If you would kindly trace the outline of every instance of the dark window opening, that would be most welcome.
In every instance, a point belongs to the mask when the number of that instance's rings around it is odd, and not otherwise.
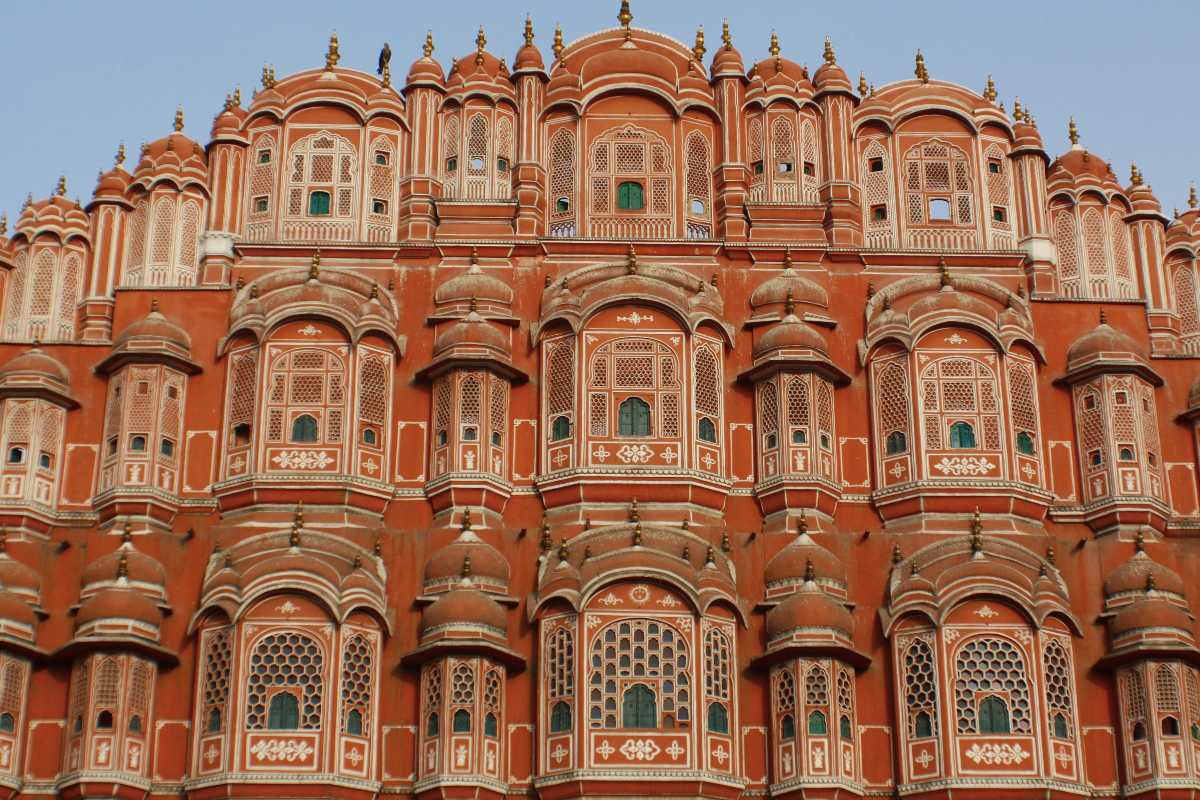
[[[840,736],[843,741],[853,741],[851,721],[848,715],[842,715],[839,722],[839,732]]]
[[[254,199],[254,210],[258,213],[266,213],[269,209],[269,199],[265,196],[261,196]]]
[[[376,431],[372,428],[365,428],[362,433],[362,440],[365,445],[373,446],[377,444],[378,438]]]
[[[950,427],[950,447],[953,449],[972,449],[976,447],[975,433],[971,425],[965,422],[960,421],[953,423]]]
[[[570,209],[570,202],[568,197],[562,196],[564,197],[558,197],[555,202],[555,211],[558,213],[567,213]]]
[[[130,438],[129,450],[136,452],[144,452],[146,449],[146,437],[142,435],[135,435]]]
[[[708,708],[708,728],[711,732],[727,734],[729,731],[728,710],[721,704],[713,701]]]
[[[570,424],[568,418],[564,416],[558,416],[552,421],[551,432],[551,441],[557,441],[565,439],[570,435]]]
[[[789,714],[783,717],[781,721],[781,738],[784,740],[790,740],[795,738],[795,722],[793,716]]]
[[[884,171],[884,160],[880,157],[875,157],[868,160],[868,171],[874,173]]]
[[[164,457],[173,458],[175,449],[175,445],[173,441],[164,437],[160,442],[160,452]]]
[[[473,426],[467,426],[463,428],[462,437],[464,441],[476,441],[478,437],[478,429]]]
[[[99,730],[111,730],[113,727],[113,715],[111,711],[107,710],[103,710],[97,715],[96,724],[96,728]]]
[[[618,188],[618,209],[623,210],[643,210],[645,205],[644,196],[644,188],[640,183],[627,181],[620,184]]]
[[[1019,453],[1031,456],[1035,454],[1035,445],[1034,440],[1031,434],[1025,431],[1022,431],[1017,434],[1016,441],[1016,446]]]
[[[291,440],[295,443],[314,443],[318,441],[318,427],[316,419],[312,416],[307,414],[302,414],[293,420],[291,431]]]
[[[928,738],[933,735],[932,726],[932,717],[927,711],[921,711],[917,713],[914,726],[915,738]]]
[[[432,712],[427,719],[426,732],[426,736],[435,736],[439,734],[439,716],[436,712]]]
[[[362,736],[363,731],[363,719],[361,711],[357,709],[351,709],[347,716],[346,725],[346,733],[350,735]]]
[[[233,428],[233,444],[238,447],[250,444],[251,430],[251,426],[247,423],[238,423]]]
[[[999,698],[994,696],[988,696],[980,703],[978,711],[979,732],[987,734],[1007,734],[1011,732],[1009,709],[1007,704]]]
[[[629,397],[620,404],[618,412],[618,428],[620,436],[651,436],[651,414],[649,404],[637,397]]]
[[[323,191],[315,191],[310,194],[309,203],[309,214],[315,216],[326,216],[331,213],[330,206],[330,193]]]
[[[900,431],[893,431],[886,436],[885,451],[887,455],[894,455],[906,452],[907,448],[906,435]]]
[[[807,727],[809,735],[825,735],[827,732],[827,721],[823,712],[815,710],[809,714]]]
[[[571,728],[571,711],[569,705],[565,702],[559,701],[552,707],[551,714],[550,729],[552,733],[569,731]]]
[[[22,464],[25,462],[26,452],[24,447],[14,446],[9,449],[7,457],[7,463],[13,465]]]
[[[386,215],[388,211],[387,201],[380,199],[372,199],[372,213],[380,215]]]
[[[702,441],[713,443],[717,442],[716,428],[714,422],[710,418],[704,417],[699,420],[698,427],[698,438]]]
[[[452,731],[455,733],[469,733],[471,730],[471,713],[464,709],[460,709],[454,712],[452,723]]]
[[[484,735],[493,738],[497,736],[498,724],[497,718],[495,714],[490,712],[485,716],[484,725]]]
[[[142,723],[140,715],[133,715],[129,722],[129,731],[133,733],[141,733],[142,729]]]
[[[389,164],[389,154],[385,151],[375,151],[374,157],[375,159],[375,164],[385,166]]]
[[[1001,206],[994,206],[992,212],[993,221],[1003,223],[1007,221],[1007,212],[1005,208]]]
[[[210,733],[218,732],[221,730],[222,720],[221,710],[215,708],[210,711],[207,722],[206,731]]]
[[[634,684],[625,691],[623,699],[622,728],[651,729],[657,728],[657,711],[655,698],[651,689],[643,684]]]
[[[885,221],[888,219],[887,205],[879,204],[871,207],[871,219],[876,222]]]
[[[268,712],[267,728],[271,730],[296,730],[299,726],[299,705],[296,696],[286,691],[275,694],[270,700]]]

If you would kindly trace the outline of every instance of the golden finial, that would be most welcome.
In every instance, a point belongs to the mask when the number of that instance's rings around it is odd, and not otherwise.
[[[917,576],[919,573],[919,564],[915,557],[910,566],[910,576]]]
[[[483,26],[481,25],[479,29],[475,40],[476,46],[475,63],[478,65],[483,63],[487,42]]]
[[[544,552],[549,550],[552,544],[550,536],[550,528],[548,522],[544,516],[541,528],[541,534],[539,544],[539,549]]]
[[[797,534],[801,536],[807,534],[808,529],[805,508],[800,508],[800,516],[797,525]]]
[[[425,59],[431,58],[435,48],[431,29],[427,31],[424,43],[422,48],[423,56]]]
[[[592,526],[591,517],[590,519],[590,514],[586,515],[584,520],[583,525],[584,530],[590,530]]]
[[[373,545],[373,554],[377,557],[382,557],[382,537],[378,535],[375,538]]]
[[[865,77],[865,73],[860,72],[857,89],[860,97],[865,97],[869,91],[869,86]]]
[[[686,515],[682,520],[680,526],[683,531],[688,531],[690,528],[690,522]]]
[[[636,497],[633,497],[630,508],[630,521],[635,523],[640,521],[640,514]]]
[[[256,282],[250,285],[249,297],[252,299],[257,299],[259,296],[259,286]],[[241,280],[240,276],[238,280]]]
[[[723,20],[722,27],[722,37],[721,35],[723,46],[728,49],[732,48],[732,39],[728,20],[727,18]]]
[[[1102,308],[1099,311],[1099,325],[1107,325],[1108,321],[1106,309]]]
[[[295,525],[294,524],[289,533],[289,547],[294,548],[298,548],[301,546],[300,527]]]
[[[642,530],[640,522],[636,522],[634,526],[632,542],[632,547],[640,547],[642,544]]]
[[[469,264],[472,266],[476,266],[479,264],[478,249],[477,247],[473,246],[470,252],[469,259]]]
[[[1022,121],[1023,117],[1023,113],[1019,97],[1014,97],[1013,105],[1012,118],[1016,121]]]
[[[262,88],[267,89],[271,88],[271,80],[269,66],[264,64],[262,68],[261,77]]]
[[[1046,560],[1051,567],[1056,566],[1056,550],[1053,544],[1047,545],[1046,556]]]
[[[524,33],[523,31],[525,47],[533,46],[534,42],[534,30],[531,15],[527,14],[524,26]]]
[[[240,107],[242,103],[242,98],[240,86],[235,88],[233,95],[233,103],[235,107]]]
[[[465,580],[469,578],[472,573],[471,563],[469,554],[464,556],[463,563],[460,572],[461,578]]]
[[[1073,147],[1079,145],[1080,138],[1077,125],[1073,117],[1070,117],[1068,125],[1068,137]]]
[[[715,565],[715,549],[710,545],[706,548],[705,565]]]
[[[126,152],[124,143],[122,141],[119,145],[115,158],[115,167],[121,167],[124,163],[126,159]]]
[[[122,552],[119,557],[117,572],[117,579],[127,579],[128,575],[127,553]]]
[[[790,247],[787,247],[784,254],[783,267],[784,270],[791,270],[793,266],[793,262]]]
[[[569,556],[569,550],[565,538],[560,541],[557,554],[559,561],[564,562],[568,560]]]
[[[947,265],[944,258],[940,258],[938,263],[940,288],[952,287],[952,282],[949,274]]]
[[[243,289],[245,285],[245,280],[243,276],[239,274],[236,277],[234,285],[236,290],[239,291]]]
[[[780,56],[781,50],[778,36],[776,31],[772,31],[769,46],[769,52],[772,57],[778,59]]]
[[[153,297],[151,300],[150,309],[151,313],[157,313],[159,310],[159,301],[157,297]]]
[[[1143,531],[1139,529],[1135,534],[1135,552],[1140,553],[1144,552],[1145,535]]]
[[[690,547],[685,544],[681,551],[681,558],[685,561],[690,561]]]
[[[1131,163],[1130,178],[1131,185],[1137,186],[1142,184],[1142,177],[1136,163]]]
[[[977,506],[971,521],[971,534],[970,545],[972,554],[978,554],[982,552],[983,543],[982,542],[982,525],[979,510]]]
[[[319,280],[319,273],[321,262],[321,257],[320,248],[318,247],[314,252],[311,258],[310,264],[309,277],[310,280]]]
[[[59,178],[55,191],[55,196],[64,196],[67,192],[67,181],[64,175]]]
[[[8,218],[6,213],[2,213],[4,214],[0,214],[0,237],[5,236],[7,232],[8,224]]]
[[[560,24],[556,24],[552,48],[553,53],[556,60],[560,60],[563,52],[565,48],[561,26]]]
[[[882,302],[882,306],[883,310],[890,310],[892,307],[892,300],[890,294],[884,294]]]
[[[0,528],[0,553],[7,552],[7,530]]]
[[[794,314],[795,310],[795,303],[793,297],[792,289],[789,287],[786,294],[785,303],[785,316],[790,316]]]
[[[874,84],[871,84],[869,87],[868,97],[873,98],[876,94],[876,89]]]
[[[636,274],[638,270],[638,264],[635,246],[632,242],[628,245],[626,265],[627,273],[631,275]]]
[[[33,203],[33,197],[31,192],[29,192],[23,203],[22,208],[23,209],[30,207]]]
[[[330,37],[325,60],[325,69],[329,71],[333,70],[338,64],[340,59],[339,40],[335,30]]]
[[[629,0],[622,0],[619,12],[617,18],[621,28],[626,31],[625,37],[627,41],[630,37],[630,25],[634,17],[631,12]]]
[[[390,63],[385,63],[382,68],[381,86],[386,87],[390,87],[391,83]]]
[[[809,557],[806,561],[804,576],[805,583],[812,583],[815,579],[815,568],[812,560]]]
[[[901,548],[897,543],[893,547],[891,557],[891,561],[893,565],[898,565],[903,559]]]
[[[184,114],[182,106],[177,106],[177,108],[174,116],[173,127],[176,132],[181,132],[184,127]]]
[[[722,552],[727,553],[731,551],[731,542],[727,530],[723,530],[720,543]]]
[[[924,83],[929,83],[929,74],[927,69],[922,51],[918,48],[915,58],[915,68],[914,73],[917,79]]]
[[[826,36],[824,40],[824,46],[823,55],[824,63],[832,65],[836,63],[835,53],[829,36]]]
[[[127,519],[124,524],[122,532],[122,545],[131,544],[132,540],[131,522]]]
[[[477,312],[477,299],[473,294],[469,300],[469,312]]]
[[[696,61],[702,64],[706,53],[705,38],[703,26],[699,26],[696,33],[694,44],[692,51]]]
[[[1189,209],[1196,209],[1200,204],[1200,200],[1198,200],[1196,183],[1192,181],[1189,187],[1189,191],[1187,203]]]
[[[300,500],[297,505],[296,509],[294,513],[293,527],[298,528],[302,527],[304,523],[304,519],[303,500]]]
[[[1150,593],[1156,590],[1156,579],[1153,572],[1148,572],[1146,576],[1146,593]]]
[[[982,96],[989,102],[995,103],[997,97],[997,93],[992,75],[988,74],[985,89]]]
[[[470,510],[465,508],[460,526],[460,532],[465,533],[471,531]]]

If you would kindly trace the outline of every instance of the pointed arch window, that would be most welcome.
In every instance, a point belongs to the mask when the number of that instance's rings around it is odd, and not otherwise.
[[[995,696],[988,696],[980,702],[978,711],[979,719],[978,725],[980,734],[1007,734],[1011,732],[1010,716],[1007,703]]]
[[[453,714],[452,727],[453,733],[469,733],[471,730],[471,716],[470,712],[464,709],[459,709]]]
[[[553,733],[569,731],[571,728],[571,712],[570,707],[565,701],[559,701],[552,707],[550,728]]]
[[[828,733],[827,719],[824,713],[820,711],[814,710],[809,714],[807,727],[809,735],[824,735]]]
[[[299,704],[295,695],[287,691],[280,691],[271,698],[269,705],[267,719],[267,730],[296,730],[299,726]]]
[[[723,704],[716,702],[711,702],[708,708],[708,731],[716,733],[729,733],[728,711]]]
[[[653,691],[645,685],[639,683],[631,686],[624,692],[622,715],[622,727],[637,729],[652,729],[657,728],[657,710],[655,697]]]
[[[970,424],[965,422],[960,421],[953,423],[950,427],[950,447],[953,449],[972,449],[976,447],[976,440],[974,430]]]
[[[629,211],[639,211],[645,208],[644,188],[640,183],[632,181],[625,181],[620,184],[618,188],[618,209]]]

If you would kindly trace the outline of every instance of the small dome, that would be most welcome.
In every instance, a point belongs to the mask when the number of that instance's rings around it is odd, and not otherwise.
[[[766,615],[766,630],[768,642],[774,642],[798,630],[809,629],[829,629],[848,638],[852,637],[854,628],[852,616],[844,606],[818,588],[815,583],[807,582],[805,586],[771,609]]]
[[[796,315],[790,313],[780,321],[769,328],[758,340],[753,349],[753,357],[757,359],[777,350],[792,349],[808,349],[826,353],[827,345],[823,337],[816,329],[800,320]]]
[[[165,342],[176,345],[186,351],[190,352],[191,338],[181,326],[170,320],[157,310],[155,305],[146,317],[129,325],[113,340],[114,349],[124,347],[131,344]]]
[[[131,583],[148,584],[165,588],[167,575],[164,566],[154,558],[139,551],[128,540],[115,550],[96,559],[85,567],[81,581],[84,588],[94,585],[118,580],[123,569],[125,578]]]
[[[828,292],[814,281],[795,272],[791,267],[788,256],[783,272],[769,279],[755,289],[751,294],[750,303],[753,309],[757,311],[767,306],[786,303],[789,294],[793,302],[827,308],[829,304]]]
[[[108,171],[101,174],[98,180],[97,186],[93,193],[94,198],[123,198],[127,189],[134,179],[122,166],[118,165]]]
[[[433,85],[443,89],[445,85],[445,75],[444,70],[438,61],[428,55],[416,60],[411,66],[406,79],[407,87],[422,85]]]
[[[745,76],[744,63],[741,54],[733,45],[728,24],[724,23],[722,30],[722,45],[717,49],[710,66],[710,74],[714,77],[734,75],[742,80]]]
[[[77,236],[90,239],[89,219],[83,208],[76,202],[67,198],[65,179],[61,179],[55,195],[47,199],[35,201],[25,207],[16,224],[16,232],[25,234],[30,241],[41,231],[53,231],[63,240]]]
[[[519,71],[527,70],[534,71],[544,71],[544,63],[540,51],[534,43],[534,37],[532,19],[527,15],[524,31],[524,44],[518,51],[514,59],[514,70]]]
[[[1080,147],[1076,146],[1056,159],[1049,167],[1048,174],[1052,176],[1058,171],[1077,179],[1084,177],[1094,178],[1103,184],[1110,184],[1116,188],[1120,189],[1110,164],[1101,158]]]
[[[1092,361],[1136,361],[1144,364],[1147,360],[1144,351],[1128,334],[1109,325],[1103,315],[1100,324],[1092,330],[1082,335],[1071,344],[1067,352],[1068,371],[1073,371],[1075,366]]]
[[[22,626],[34,627],[38,623],[37,615],[30,604],[19,596],[11,592],[5,591],[0,591],[0,627],[9,622]]]
[[[0,589],[30,595],[36,598],[40,596],[43,580],[41,575],[31,567],[11,557],[5,552],[0,552]]]
[[[76,615],[75,621],[77,631],[89,623],[105,620],[131,620],[156,627],[161,624],[163,616],[162,612],[154,601],[136,589],[112,587],[99,592],[83,600]]]
[[[0,370],[0,386],[14,379],[42,378],[61,384],[66,388],[70,382],[68,371],[62,363],[39,347],[32,347],[9,361]]]
[[[467,583],[443,595],[424,610],[421,626],[421,638],[434,633],[444,628],[456,626],[483,627],[493,634],[502,638],[506,636],[507,622],[505,609],[471,584]]]
[[[455,303],[467,303],[473,299],[480,303],[496,303],[504,305],[511,305],[513,301],[513,290],[503,280],[484,273],[477,263],[473,263],[468,271],[451,278],[442,283],[435,292],[434,300],[437,305],[445,305]]]
[[[488,322],[475,311],[471,311],[467,316],[436,337],[434,345],[434,353],[435,357],[452,349],[463,347],[480,347],[506,354],[509,350],[509,340],[501,331]]]
[[[804,580],[808,569],[808,564],[812,564],[812,577],[818,584],[833,583],[844,590],[847,584],[847,575],[844,565],[834,554],[818,544],[807,532],[803,532],[791,542],[774,555],[767,563],[764,572],[764,581],[769,590],[773,584],[798,583]]]
[[[830,39],[826,37],[824,49],[823,62],[813,75],[812,82],[817,91],[839,91],[854,94],[854,89],[846,73],[836,62],[832,45]]]
[[[1190,638],[1192,634],[1192,621],[1185,611],[1165,597],[1148,593],[1145,598],[1131,604],[1109,619],[1108,624],[1108,631],[1114,641],[1128,634],[1141,630],[1160,630],[1165,629],[1181,632]]]
[[[432,587],[440,586],[448,582],[456,582],[461,576],[465,563],[469,563],[471,579],[486,588],[506,589],[510,576],[510,567],[506,559],[497,549],[478,537],[470,527],[465,526],[457,538],[434,552],[426,563],[424,570],[424,581],[427,591]]]
[[[1185,594],[1185,587],[1182,579],[1176,572],[1151,559],[1144,551],[1140,550],[1129,559],[1117,568],[1105,578],[1103,587],[1106,598],[1133,592],[1144,592],[1150,580],[1158,590],[1181,596]]]
[[[1015,122],[1013,126],[1013,132],[1016,148],[1031,148],[1039,150],[1044,150],[1044,144],[1037,127],[1029,122],[1025,117]]]

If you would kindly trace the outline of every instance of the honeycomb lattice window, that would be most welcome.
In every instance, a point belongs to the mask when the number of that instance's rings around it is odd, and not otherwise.
[[[589,725],[594,728],[619,728],[622,723],[622,700],[627,689],[639,684],[649,690],[657,700],[658,728],[688,727],[692,718],[688,647],[685,638],[663,620],[639,618],[613,622],[598,631],[591,644],[588,678]]]
[[[220,628],[207,632],[205,639],[203,691],[203,717],[200,721],[201,731],[205,733],[212,733],[224,731],[227,725],[227,703],[231,689],[230,683],[232,656],[232,632],[230,628]]]
[[[289,203],[285,213],[289,217],[332,217],[347,220],[355,216],[355,199],[359,193],[359,157],[354,145],[345,137],[326,131],[321,131],[305,137],[293,144],[289,152],[290,169],[288,175]],[[315,193],[323,193],[332,201],[325,206],[309,201]]]
[[[790,669],[782,668],[773,672],[774,682],[774,698],[776,711],[780,714],[792,712],[795,708],[795,680]]]
[[[705,634],[704,647],[704,675],[706,696],[722,700],[729,700],[731,692],[732,647],[727,636],[719,630],[711,629]]]
[[[548,684],[548,696],[552,699],[560,699],[572,697],[575,693],[574,678],[574,645],[572,632],[567,627],[559,627],[549,636],[546,647],[546,668]]]
[[[11,340],[71,341],[75,336],[75,313],[83,282],[83,253],[74,247],[65,251],[56,247],[35,245],[33,252],[22,247],[15,258],[14,267],[7,280],[4,320],[4,339]]]
[[[251,655],[247,680],[246,728],[250,730],[266,730],[268,705],[273,695],[279,691],[292,692],[300,704],[299,728],[309,730],[320,730],[324,681],[323,654],[320,646],[314,638],[298,632],[279,632],[263,636],[255,645]]]
[[[360,725],[360,733],[365,734],[370,730],[370,717],[372,688],[374,676],[374,645],[364,634],[353,634],[344,642],[342,652],[341,677],[342,725],[346,729],[352,712],[357,711]]]
[[[440,663],[433,663],[425,668],[423,674],[422,707],[422,717],[424,724],[421,731],[427,736],[437,735],[439,731],[440,712],[442,701],[442,672]]]
[[[550,232],[551,236],[570,237],[576,236],[577,198],[576,152],[576,139],[572,130],[563,129],[555,133],[551,139],[549,149],[550,160],[549,179],[550,194],[549,198]]]
[[[1056,717],[1061,714],[1066,723],[1067,731],[1071,731],[1073,716],[1072,666],[1069,653],[1059,641],[1052,639],[1046,643],[1043,652],[1043,662],[1046,684],[1047,717],[1049,728],[1053,733],[1056,729]]]
[[[1155,702],[1156,710],[1160,712],[1169,712],[1176,713],[1180,711],[1180,689],[1178,675],[1173,665],[1161,664],[1156,667],[1154,674]]]
[[[1001,418],[997,377],[994,370],[978,359],[954,356],[933,359],[926,364],[920,374],[922,396],[921,415],[925,444],[931,451],[948,448],[994,451],[1001,450],[1000,430]],[[974,441],[956,434],[955,426],[964,423],[970,427]]]
[[[824,668],[816,665],[809,667],[805,675],[805,706],[829,706],[829,681],[828,674]]]
[[[909,737],[914,738],[937,735],[937,711],[938,705],[936,683],[935,662],[932,650],[928,642],[921,638],[917,638],[904,650],[903,659],[904,700],[907,713],[907,725]]]
[[[1178,252],[1168,257],[1167,270],[1172,277],[1176,301],[1176,309],[1179,315],[1182,350],[1190,354],[1200,353],[1200,283],[1197,279],[1193,258],[1185,252]]]
[[[1131,726],[1138,723],[1146,723],[1146,697],[1144,684],[1139,667],[1135,666],[1121,675],[1120,682],[1121,699],[1125,717],[1125,722]]]
[[[1028,674],[1023,654],[1008,640],[990,637],[979,637],[967,641],[959,647],[956,656],[955,699],[957,730],[960,734],[980,733],[979,705],[989,697],[997,697],[1007,705],[1012,733],[1032,734],[1032,717]]]
[[[837,677],[837,705],[840,712],[845,713],[852,713],[854,704],[854,690],[853,679],[850,672],[844,669],[839,669]]]
[[[5,654],[0,659],[0,702],[0,713],[9,715],[12,721],[12,732],[21,731],[21,714],[28,688],[29,662],[17,657]]]
[[[901,434],[905,443],[911,443],[911,431],[908,376],[902,361],[895,360],[879,365],[875,372],[875,400],[874,405],[878,418],[879,447],[890,455],[894,454],[892,447],[884,447],[884,442],[896,441],[894,434]],[[908,449],[908,444],[896,452],[903,452]]]

